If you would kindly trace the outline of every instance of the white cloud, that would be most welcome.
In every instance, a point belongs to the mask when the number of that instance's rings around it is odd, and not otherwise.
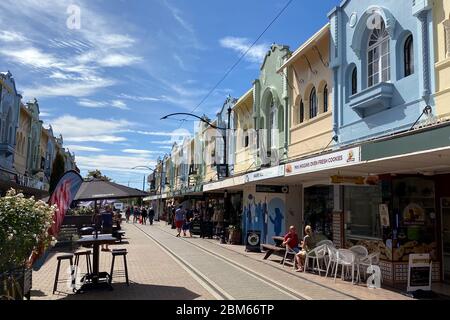
[[[32,47],[28,47],[28,48],[16,50],[10,50],[9,48],[5,48],[0,50],[0,54],[18,63],[29,66],[33,68],[61,68],[64,66],[53,55],[44,53],[40,50],[36,48]]]
[[[23,34],[17,32],[9,31],[0,31],[0,41],[9,42],[22,42],[27,40],[27,38],[23,36]]]
[[[110,102],[104,101],[96,101],[88,99],[82,99],[78,101],[78,105],[88,108],[106,108],[111,107],[123,110],[130,110],[124,102],[120,100],[114,100]]]
[[[125,149],[121,151],[124,153],[134,154],[147,155],[153,154],[156,152],[148,150],[132,149]]]
[[[137,96],[133,96],[128,94],[122,94],[118,97],[121,98],[131,100],[139,102],[155,102],[163,100],[160,98],[153,97]]]
[[[221,46],[225,48],[231,49],[242,55],[250,48],[251,44],[248,38],[237,37],[233,37],[229,37],[221,38],[220,42]],[[255,63],[261,63],[267,53],[270,46],[269,44],[261,44],[253,46],[246,55],[245,59],[250,62]]]
[[[55,119],[51,120],[52,126],[55,133],[63,135],[65,141],[81,143],[79,142],[90,142],[111,143],[127,141],[127,139],[121,136],[117,136],[116,134],[129,129],[133,124],[125,120],[104,120],[89,118],[80,118],[68,115],[66,115]]]
[[[104,154],[106,155],[91,156],[87,157],[83,156],[77,156],[77,164],[80,169],[86,170],[99,169],[103,171],[107,171],[128,172],[135,174],[138,172],[131,169],[143,165],[150,166],[155,166],[157,162],[144,155],[130,156],[122,156],[110,155]]]
[[[190,132],[189,132],[186,130],[180,129],[182,130],[176,130],[172,132],[156,131],[132,131],[132,132],[144,135],[151,136],[163,136],[178,137],[182,137],[191,136]]]
[[[68,146],[64,146],[72,152],[78,152],[76,151],[83,152],[102,152],[106,150],[98,148],[92,147],[83,146],[77,145],[66,145]]]
[[[138,63],[138,62],[142,61],[142,58],[134,56],[122,54],[110,54],[98,59],[97,63],[101,66],[106,67],[122,67],[127,66]]]
[[[170,140],[166,140],[164,141],[151,141],[152,144],[168,145],[172,145],[176,142],[180,142],[181,141]]]
[[[53,85],[45,85],[32,87],[28,88],[24,88],[24,97],[29,98],[37,97],[41,98],[46,97],[71,96],[72,97],[83,97],[91,95],[95,93],[99,89],[105,88],[111,86],[115,84],[115,80],[99,78],[95,81],[85,81],[65,82],[57,83]]]

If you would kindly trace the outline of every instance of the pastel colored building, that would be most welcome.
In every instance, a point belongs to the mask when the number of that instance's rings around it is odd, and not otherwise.
[[[236,151],[234,155],[234,175],[240,175],[255,170],[255,153],[256,133],[254,128],[252,112],[253,102],[253,89],[251,89],[242,96],[236,103],[233,110],[235,119],[234,119],[236,128],[235,135],[235,139]]]
[[[436,109],[438,117],[446,120],[450,119],[450,1],[446,0],[434,0],[434,15],[433,20],[434,28],[435,58],[436,84]]]
[[[253,95],[254,105],[253,110],[254,126],[258,133],[257,146],[259,157],[256,157],[257,167],[276,165],[282,160],[287,159],[288,139],[288,100],[287,79],[277,72],[290,56],[291,53],[288,46],[278,45],[273,44],[267,54],[262,64],[259,78],[254,81],[253,90]]]
[[[20,103],[21,97],[18,93],[16,87],[15,80],[10,72],[0,73],[0,170],[3,175],[7,176],[15,173],[13,169],[16,141],[16,133],[18,125],[20,109]]]
[[[333,120],[332,116],[333,108],[333,91],[332,72],[329,66],[329,46],[330,38],[328,23],[295,51],[287,62],[282,66],[280,73],[289,79],[289,154],[289,159],[294,159],[328,150],[333,144]]]
[[[368,0],[346,0],[329,12],[331,41],[330,54],[330,66],[333,71],[334,95],[334,130],[340,146],[346,145],[410,129],[428,104],[435,112],[433,95],[435,83],[433,59],[434,53],[432,1],[424,0],[407,1],[389,0],[372,1]]]

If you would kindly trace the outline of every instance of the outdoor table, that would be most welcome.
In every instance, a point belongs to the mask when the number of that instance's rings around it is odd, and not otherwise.
[[[282,243],[284,242],[284,237],[280,236],[273,236],[272,238],[274,241],[276,246],[278,247],[282,247]]]
[[[110,276],[107,272],[99,272],[100,250],[100,245],[113,244],[118,240],[110,234],[101,234],[97,237],[94,235],[88,236],[84,236],[76,242],[84,247],[93,247],[93,267],[92,274],[87,274],[82,280],[87,280],[77,292],[78,293],[89,290],[101,288],[105,288],[112,289],[112,288],[109,282]]]

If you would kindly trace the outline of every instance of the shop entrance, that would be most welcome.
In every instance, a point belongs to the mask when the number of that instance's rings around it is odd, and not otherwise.
[[[313,186],[304,189],[304,224],[312,227],[315,233],[324,235],[329,239],[333,239],[333,220],[334,198],[334,186]]]
[[[450,283],[450,198],[446,197],[441,199],[441,206],[442,228],[442,237],[443,245],[442,243],[443,253],[443,260],[444,276],[444,280],[446,283]]]

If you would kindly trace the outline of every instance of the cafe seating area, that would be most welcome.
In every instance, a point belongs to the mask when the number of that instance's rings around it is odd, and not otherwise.
[[[326,277],[332,277],[336,282],[339,276],[342,281],[350,280],[352,284],[359,284],[367,281],[370,272],[374,273],[374,266],[379,266],[380,258],[380,252],[375,252],[369,253],[368,249],[363,246],[357,245],[348,249],[336,248],[334,244],[331,240],[322,240],[316,243],[315,247],[306,253],[303,272],[308,272],[316,274]],[[264,261],[274,254],[282,258],[280,263],[285,266],[287,262],[291,263],[294,270],[297,269],[295,258],[296,252],[287,246],[283,246],[284,237],[272,237],[274,244],[263,244],[262,248],[265,252]],[[382,276],[380,280],[382,283]]]

